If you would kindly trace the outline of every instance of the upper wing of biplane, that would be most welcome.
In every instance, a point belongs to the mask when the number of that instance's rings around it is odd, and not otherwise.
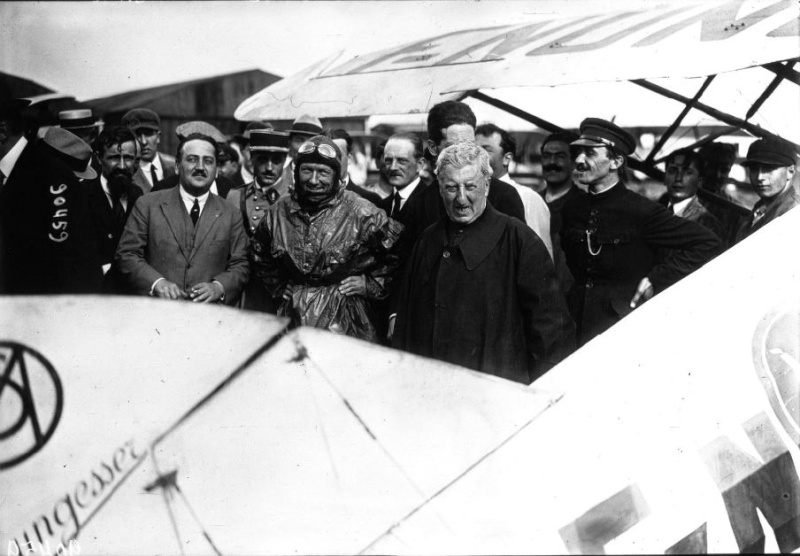
[[[800,142],[799,74],[793,67],[800,58],[800,6],[793,0],[728,1],[663,3],[626,9],[624,3],[613,4],[618,11],[567,17],[531,15],[528,23],[461,30],[373,53],[336,54],[276,83],[244,101],[234,114],[238,120],[292,119],[302,112],[311,112],[320,117],[336,117],[423,113],[440,101],[473,97],[509,112],[548,131],[574,127],[584,117],[590,115],[617,119],[623,125],[649,125],[656,113],[663,127],[714,123],[746,131],[757,136],[776,134],[795,142]],[[643,89],[669,101],[638,111],[633,119],[624,112],[641,103],[627,92],[603,96],[603,105],[595,108],[590,101],[593,92],[582,92],[575,102],[541,88],[597,83],[625,83],[629,89]],[[786,93],[778,86],[789,83]]]

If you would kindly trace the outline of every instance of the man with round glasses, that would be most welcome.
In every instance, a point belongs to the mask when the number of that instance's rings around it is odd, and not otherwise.
[[[334,142],[325,136],[315,136],[298,148],[294,170],[294,189],[289,196],[282,197],[268,209],[254,232],[252,255],[255,273],[278,306],[277,313],[290,318],[293,326],[311,326],[371,341],[378,340],[371,302],[386,298],[399,266],[398,243],[402,226],[386,216],[385,212],[359,196],[345,189],[346,177],[343,171],[342,154]]]

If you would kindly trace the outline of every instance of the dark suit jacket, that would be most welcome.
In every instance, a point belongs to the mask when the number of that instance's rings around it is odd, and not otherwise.
[[[179,187],[142,196],[136,203],[126,223],[116,254],[115,261],[123,278],[136,293],[147,295],[156,280],[163,277],[175,283],[185,291],[197,283],[216,280],[221,283],[225,291],[225,303],[234,305],[249,277],[249,266],[247,258],[247,241],[240,211],[216,195],[210,194],[195,228],[181,198]]]
[[[101,184],[99,176],[94,180],[85,182],[88,203],[91,214],[92,226],[99,257],[100,265],[112,264],[112,268],[105,274],[103,282],[103,292],[108,293],[127,293],[118,279],[116,266],[113,266],[115,253],[125,225],[125,221],[130,214],[137,199],[143,195],[140,188],[131,183],[126,190],[127,206],[125,212],[125,220],[119,222],[116,217]]]
[[[424,184],[420,182],[412,192],[400,211],[399,219],[401,222],[408,213],[408,208],[412,202],[412,200],[421,196],[426,188]],[[393,199],[395,191],[393,190],[391,195],[384,198],[380,198],[380,202],[375,205],[377,206],[385,211],[387,215],[390,215],[393,203]]]
[[[215,179],[218,192],[218,196],[224,199],[227,197],[229,191],[235,187],[235,186],[232,180],[223,176],[219,176]],[[179,184],[179,177],[175,174],[160,181],[151,191],[161,191],[173,188]]]
[[[24,149],[0,192],[0,293],[21,294],[95,293],[100,291],[102,274],[91,230],[88,205],[83,185],[64,163],[54,157],[39,143],[29,144]]]
[[[575,282],[568,296],[570,310],[578,327],[578,345],[582,345],[611,326],[631,311],[629,304],[641,279],[648,277],[657,293],[694,271],[718,253],[721,242],[714,234],[698,224],[676,216],[660,205],[627,189],[622,182],[599,194],[579,196],[565,203],[562,214],[562,247]]]
[[[160,160],[163,171],[162,181],[176,174],[175,162],[174,158],[162,153],[156,153]],[[141,189],[143,193],[147,193],[151,191],[153,187],[144,175],[144,174],[141,168],[134,174],[133,179],[134,183]],[[159,184],[153,184],[156,186]]]

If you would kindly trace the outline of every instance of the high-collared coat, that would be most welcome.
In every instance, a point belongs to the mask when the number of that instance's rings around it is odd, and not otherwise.
[[[552,260],[543,242],[524,222],[501,213],[488,202],[484,213],[469,226],[454,225],[445,217],[426,230],[413,249],[400,292],[393,346],[417,354],[438,359],[527,384],[554,365],[574,347],[574,325],[559,289]]]
[[[193,225],[180,194],[180,186],[167,190],[150,193],[139,198],[127,220],[115,257],[115,261],[122,277],[136,293],[148,295],[156,280],[163,277],[177,284],[183,291],[200,282],[218,281],[224,288],[226,305],[235,303],[249,277],[249,267],[247,259],[247,241],[239,211],[214,194],[209,195],[196,226]]]
[[[698,224],[676,216],[659,204],[625,188],[624,184],[618,183],[604,192],[576,197],[566,203],[562,213],[562,247],[575,282],[568,295],[570,310],[578,327],[578,346],[582,345],[611,326],[631,312],[630,303],[641,280],[648,276],[657,294],[698,268],[718,253],[721,242],[714,234]]]

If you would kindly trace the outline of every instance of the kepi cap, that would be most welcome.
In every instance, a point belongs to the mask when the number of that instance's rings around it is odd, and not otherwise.
[[[288,133],[265,129],[255,129],[250,131],[250,137],[249,148],[250,152],[254,154],[260,152],[272,152],[289,153],[289,135]]]
[[[586,118],[581,122],[580,129],[580,138],[569,144],[577,146],[606,147],[611,147],[628,156],[634,152],[636,145],[636,141],[632,135],[612,122],[597,118]]]
[[[292,128],[288,131],[290,135],[305,135],[312,137],[321,134],[323,130],[321,122],[318,118],[306,114],[302,115],[293,122]]]
[[[156,131],[160,131],[160,118],[154,111],[144,108],[137,108],[129,111],[121,118],[121,123],[135,131],[141,128],[151,129]]]
[[[785,141],[775,138],[769,138],[765,139],[760,139],[751,144],[748,150],[746,159],[741,165],[746,166],[756,164],[764,164],[784,167],[785,166],[795,166],[797,163],[797,150],[793,145]]]
[[[237,134],[233,137],[237,142],[242,143],[245,147],[249,143],[251,134],[252,131],[258,129],[265,129],[270,130],[274,129],[273,125],[269,122],[263,121],[255,121],[248,123],[243,134]]]
[[[42,141],[56,157],[66,163],[77,177],[85,179],[93,179],[98,176],[91,166],[92,151],[90,146],[68,130],[57,127],[50,127],[45,134]]]
[[[222,132],[212,125],[203,121],[192,121],[181,124],[176,128],[175,132],[179,140],[182,141],[192,135],[203,135],[211,138],[218,143],[223,143],[227,142],[227,138]]]
[[[91,109],[72,109],[70,110],[64,110],[59,112],[58,115],[60,127],[68,130],[75,129],[84,129],[99,126],[99,122],[96,122],[93,116]]]

